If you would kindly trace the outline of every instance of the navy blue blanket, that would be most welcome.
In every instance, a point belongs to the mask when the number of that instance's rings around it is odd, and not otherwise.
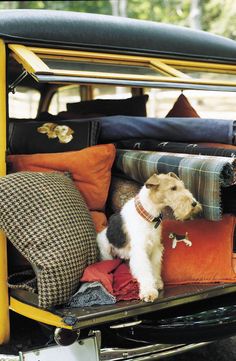
[[[153,138],[161,141],[190,142],[213,142],[231,144],[236,144],[235,135],[236,131],[235,127],[236,123],[235,120],[214,119],[192,118],[152,118],[144,117],[122,116],[115,116],[101,117],[101,131],[99,140],[101,143],[114,142],[121,140],[135,138]]]

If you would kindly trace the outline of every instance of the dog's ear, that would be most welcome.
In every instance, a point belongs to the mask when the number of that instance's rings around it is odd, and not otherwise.
[[[180,180],[180,179],[175,173],[171,172],[170,172],[166,175],[168,175],[178,180]]]
[[[158,175],[156,173],[152,175],[145,183],[146,188],[151,188],[155,186],[155,187],[159,186],[160,182]]]

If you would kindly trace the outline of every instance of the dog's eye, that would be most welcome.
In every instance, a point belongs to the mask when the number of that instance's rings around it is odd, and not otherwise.
[[[176,191],[177,190],[177,186],[175,186],[171,187],[172,192],[173,191]]]

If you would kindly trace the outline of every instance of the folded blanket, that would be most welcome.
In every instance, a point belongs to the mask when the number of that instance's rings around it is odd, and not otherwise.
[[[85,269],[82,278],[79,280],[82,282],[93,282],[97,281],[102,283],[109,293],[113,294],[113,273],[116,268],[121,264],[121,260],[119,259],[116,259],[112,260],[107,260],[99,262],[92,264]]]
[[[114,170],[138,182],[143,183],[154,173],[164,173],[173,172],[178,175],[188,189],[192,192],[195,197],[203,206],[203,216],[207,219],[216,221],[222,219],[221,198],[220,191],[221,187],[226,187],[235,184],[235,170],[236,162],[235,158],[221,157],[199,156],[183,154],[175,154],[160,152],[122,150],[118,149],[114,166]]]
[[[139,299],[139,288],[137,280],[133,278],[130,272],[128,265],[121,260],[117,258],[112,260],[107,260],[95,263],[91,265],[86,268],[80,282],[98,282],[104,286],[107,291],[112,295],[116,297],[117,301],[122,300],[126,300]]]
[[[121,263],[115,271],[114,274],[113,290],[116,297],[117,301],[124,300],[139,299],[139,285],[136,279],[133,278],[128,267],[125,263]]]
[[[152,118],[144,117],[122,116],[109,116],[100,118],[101,124],[101,132],[98,140],[103,143],[114,142],[121,140],[133,138],[154,138],[163,141],[188,142],[216,142],[230,144],[235,144],[235,128],[234,130],[235,120],[192,118]]]
[[[71,297],[68,303],[67,307],[71,308],[78,307],[87,307],[95,305],[99,305],[112,304],[116,303],[116,298],[106,290],[106,289],[101,283],[97,282],[87,282],[82,284],[78,291]]]
[[[182,153],[202,155],[207,155],[229,157],[236,157],[236,149],[233,145],[231,149],[229,148],[225,149],[222,143],[222,147],[206,146],[195,143],[172,142],[166,141],[166,142],[153,139],[140,139],[136,138],[136,139],[123,140],[116,143],[117,148],[124,149],[148,150],[155,151],[161,151],[175,153]]]

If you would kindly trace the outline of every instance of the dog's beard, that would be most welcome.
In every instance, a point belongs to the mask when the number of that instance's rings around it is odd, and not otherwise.
[[[180,209],[178,208],[173,211],[174,216],[176,220],[184,221],[191,220],[192,220],[197,217],[196,216],[200,214],[202,210],[202,206],[198,203],[195,207],[191,207],[190,210],[185,213],[186,212],[182,209]]]

